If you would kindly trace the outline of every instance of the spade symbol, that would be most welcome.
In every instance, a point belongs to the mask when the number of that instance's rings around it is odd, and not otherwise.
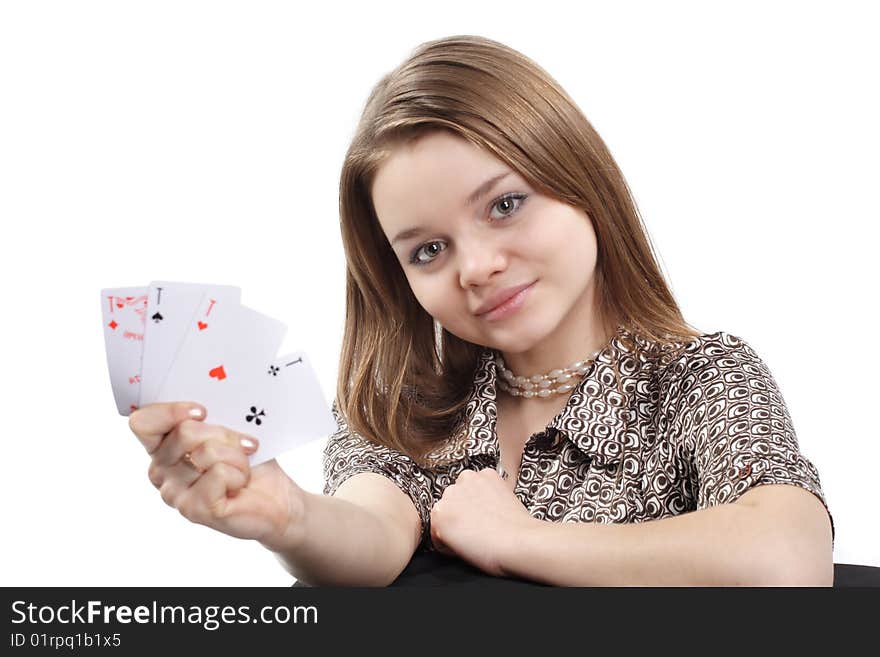
[[[164,319],[162,315],[158,312],[156,312],[151,318],[157,324]]]
[[[258,414],[256,407],[252,406],[250,409],[251,415],[246,415],[246,421],[249,422],[254,421],[257,426],[261,425],[261,420],[258,418],[261,416],[266,416],[264,410],[260,410]]]

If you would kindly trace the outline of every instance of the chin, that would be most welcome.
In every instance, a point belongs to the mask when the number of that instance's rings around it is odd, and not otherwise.
[[[534,317],[514,317],[502,327],[495,327],[478,331],[469,330],[465,331],[459,331],[448,325],[441,323],[448,331],[457,337],[470,343],[508,353],[519,353],[526,352],[532,349],[550,336],[553,326],[536,325]]]
[[[529,326],[517,326],[512,324],[510,327],[506,327],[503,332],[499,332],[487,341],[491,344],[486,345],[500,351],[507,353],[521,353],[529,351],[546,339],[549,334],[549,331],[542,330],[542,327]]]

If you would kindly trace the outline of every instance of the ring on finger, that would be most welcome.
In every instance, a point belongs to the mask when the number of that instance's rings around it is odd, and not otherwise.
[[[204,474],[205,469],[199,466],[193,461],[191,452],[187,452],[182,456],[182,461],[188,466],[200,474]]]

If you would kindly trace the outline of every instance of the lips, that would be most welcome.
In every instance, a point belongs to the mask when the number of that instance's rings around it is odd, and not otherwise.
[[[474,313],[477,316],[486,314],[504,303],[516,295],[523,290],[531,286],[535,281],[502,289],[490,295],[486,302],[481,305]]]

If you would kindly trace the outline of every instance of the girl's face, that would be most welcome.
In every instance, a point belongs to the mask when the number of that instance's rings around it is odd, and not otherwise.
[[[488,152],[455,135],[435,131],[393,151],[378,170],[371,193],[378,219],[419,303],[441,325],[461,339],[512,354],[527,352],[538,346],[564,342],[583,343],[584,331],[593,326],[596,237],[587,213],[536,192],[525,180]],[[502,317],[476,313],[500,291],[526,284],[533,284],[522,297],[520,307]]]

